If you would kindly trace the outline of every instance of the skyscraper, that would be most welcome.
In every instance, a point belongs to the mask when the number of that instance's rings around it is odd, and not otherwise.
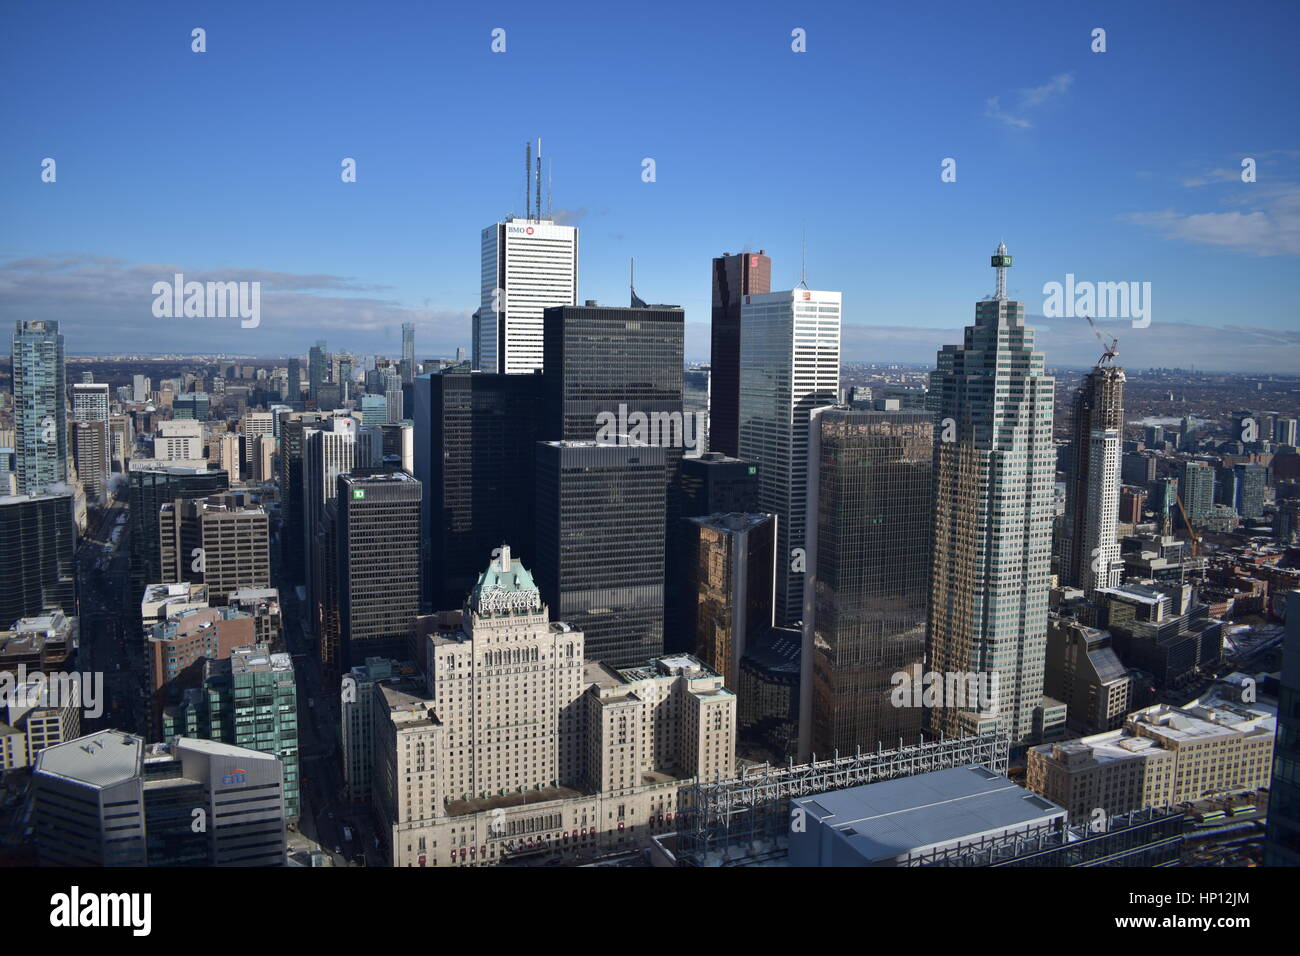
[[[475,316],[473,368],[486,372],[527,373],[543,368],[543,310],[549,306],[570,305],[577,301],[578,229],[546,219],[511,218],[482,230],[481,305]]]
[[[227,491],[229,487],[229,476],[224,470],[176,466],[132,471],[129,475],[129,508],[131,563],[131,586],[133,595],[142,593],[149,584],[163,583],[160,529],[160,511],[163,505],[181,499],[201,498]]]
[[[64,341],[56,321],[17,321],[12,346],[12,384],[15,420],[15,469],[18,493],[39,494],[67,482],[67,462],[69,450],[66,407],[66,376],[64,360]]]
[[[644,443],[676,449],[670,456],[671,463],[681,458],[683,445],[696,440],[695,424],[683,421],[684,313],[680,307],[663,305],[630,308],[602,307],[590,302],[582,306],[553,307],[545,310],[544,438],[548,440],[597,441],[603,422],[615,418],[615,434],[630,434],[639,419],[630,418],[637,413],[646,418]],[[622,406],[625,418],[617,419]]]
[[[415,384],[414,473],[424,486],[424,538],[428,556],[427,583],[430,608],[455,608],[476,583],[484,558],[504,541],[511,541],[521,559],[534,563],[535,486],[532,481],[541,416],[541,376],[511,376],[470,371],[468,363],[462,363],[417,377]]]
[[[281,533],[281,559],[286,580],[295,583],[303,583],[308,570],[302,543],[306,540],[304,463],[306,450],[305,439],[307,429],[317,426],[324,417],[316,413],[295,412],[279,416],[280,443],[277,480],[280,498],[283,527]]]
[[[689,583],[685,595],[686,627],[692,646],[685,649],[724,677],[727,687],[738,693],[740,686],[740,663],[749,645],[766,636],[771,631],[775,560],[775,518],[765,514],[731,513],[681,519],[689,530],[692,545],[685,570]]]
[[[1214,470],[1205,461],[1185,461],[1182,465],[1178,489],[1187,517],[1194,525],[1200,519],[1208,517],[1213,513],[1215,481]]]
[[[318,403],[315,407],[320,408],[319,401],[319,394],[321,386],[326,383],[331,363],[325,340],[320,340],[309,349],[308,368],[308,397],[311,402]]]
[[[305,431],[303,479],[303,547],[309,561],[319,561],[321,556],[316,545],[324,508],[336,496],[338,475],[349,473],[356,464],[357,424],[354,418],[330,418]],[[316,608],[318,598],[316,586],[321,574],[308,571],[306,577],[307,607]],[[333,573],[327,568],[325,573]]]
[[[712,293],[709,421],[711,450],[733,457],[739,454],[739,440],[741,309],[745,296],[771,292],[771,261],[761,249],[757,254],[747,252],[737,255],[727,253],[712,260]]]
[[[224,494],[199,499],[179,500],[162,504],[159,516],[160,547],[163,583],[198,582],[207,584],[210,598],[214,604],[223,602],[230,592],[245,587],[268,587],[271,582],[268,516],[262,506],[249,504],[243,495]]]
[[[287,368],[287,383],[285,400],[293,410],[300,410],[302,406],[301,371],[301,360],[296,356],[288,359]]]
[[[411,624],[421,611],[421,564],[420,541],[421,485],[412,475],[399,471],[344,475],[338,477],[338,562],[342,669],[362,664],[367,657],[378,656],[409,659]]]
[[[588,658],[616,666],[630,666],[661,654],[663,645],[665,449],[584,442],[539,442],[536,468],[537,528],[535,576],[543,598],[557,617],[585,633]]]
[[[837,401],[840,361],[841,293],[800,288],[789,291],[747,295],[741,305],[739,456],[759,465],[760,510],[778,515],[778,546],[775,618],[778,626],[792,625],[802,617],[803,602],[809,425],[812,409]]]
[[[1123,565],[1117,533],[1123,429],[1123,393],[1125,374],[1121,368],[1099,364],[1086,377],[1074,400],[1070,465],[1066,486],[1066,507],[1061,559],[1061,583],[1082,588],[1089,593],[1099,587],[1113,587],[1119,584]]]
[[[78,383],[73,385],[73,425],[72,448],[77,474],[90,501],[100,501],[106,496],[108,480],[111,470],[111,451],[109,427],[109,388],[107,383]]]
[[[950,701],[930,713],[932,730],[955,736],[991,730],[1006,732],[1014,744],[1029,738],[1042,705],[1054,503],[1055,453],[1052,442],[1053,379],[1045,375],[1043,355],[1034,350],[1034,331],[1024,324],[1024,304],[1006,298],[1005,271],[1012,261],[1002,244],[991,262],[999,270],[995,297],[977,302],[975,323],[965,329],[964,345],[945,345],[937,360],[939,442],[935,445],[935,506],[926,669],[940,674],[976,675],[988,689],[997,675],[997,695],[988,708]]]
[[[411,323],[402,323],[402,355],[400,372],[402,385],[408,385],[413,382],[416,369],[415,358],[415,325]]]
[[[69,616],[77,615],[76,549],[77,541],[71,492],[56,494],[0,496],[0,606],[0,629],[7,628],[20,618],[39,615],[48,610],[59,609]]]
[[[898,674],[913,680],[921,669],[925,652],[932,510],[933,415],[923,410],[900,410],[898,400],[888,400],[875,410],[835,406],[813,411],[809,456],[808,547],[809,567],[805,599],[801,704],[801,758],[897,746],[900,739],[915,744],[922,727],[920,708],[895,706],[890,697]]]
[[[1237,480],[1234,504],[1238,514],[1244,519],[1259,518],[1264,514],[1268,469],[1265,465],[1254,463],[1238,463],[1234,467]]]

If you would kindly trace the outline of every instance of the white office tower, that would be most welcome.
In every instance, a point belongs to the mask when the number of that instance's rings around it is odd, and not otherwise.
[[[350,472],[355,465],[359,423],[353,417],[331,418],[320,423],[321,427],[304,429],[304,554],[312,554],[314,536],[325,505],[336,497],[338,475]]]
[[[960,678],[982,690],[977,694],[954,695],[926,713],[931,731],[952,737],[990,731],[1009,733],[1013,746],[1031,738],[1037,720],[1055,719],[1059,708],[1045,709],[1043,695],[1056,462],[1052,436],[1054,379],[1045,375],[1043,354],[1034,350],[1034,331],[1024,324],[1024,304],[1006,299],[1004,274],[1012,259],[1001,244],[991,264],[999,271],[996,296],[976,303],[976,322],[965,329],[964,344],[943,346],[931,384],[936,390],[935,503],[927,671]]]
[[[528,151],[525,158],[525,192],[527,212],[523,219],[512,216],[482,230],[481,303],[473,318],[473,369],[495,373],[529,373],[543,368],[543,311],[546,307],[577,304],[578,228],[555,223],[548,210],[543,217],[541,189],[541,143],[539,139],[535,177]],[[536,178],[535,208],[529,184]]]
[[[809,432],[812,409],[837,402],[840,369],[841,293],[800,288],[789,291],[747,295],[741,305],[739,457],[760,463],[760,509],[778,515],[775,625],[792,626],[802,618],[806,556],[805,543]]]

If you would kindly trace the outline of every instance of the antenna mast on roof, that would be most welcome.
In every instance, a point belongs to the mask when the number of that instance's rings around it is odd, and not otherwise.
[[[538,219],[542,219],[542,142],[540,136],[537,141],[536,176],[536,207]]]
[[[806,279],[806,223],[802,230],[802,241],[801,272],[799,286],[804,289],[808,289],[808,285]]]
[[[531,159],[531,141],[526,143],[525,152],[525,183],[526,219],[531,219],[531,191],[530,187],[532,160]]]

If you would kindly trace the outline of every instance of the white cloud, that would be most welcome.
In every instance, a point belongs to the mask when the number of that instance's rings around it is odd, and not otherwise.
[[[1073,73],[1064,73],[1055,76],[1041,86],[1020,90],[1015,94],[1016,102],[1015,106],[1004,109],[1001,105],[1001,97],[991,97],[986,102],[985,116],[1011,128],[1021,129],[1030,128],[1034,125],[1032,120],[1028,114],[1067,92],[1071,88],[1073,81]]]

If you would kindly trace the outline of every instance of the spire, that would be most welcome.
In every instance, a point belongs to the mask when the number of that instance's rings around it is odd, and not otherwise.
[[[648,308],[647,304],[637,296],[635,288],[635,261],[633,257],[630,261],[630,294],[631,292],[630,305],[631,308]]]
[[[1007,300],[1006,287],[1006,269],[1012,266],[1012,257],[1007,252],[1005,242],[1000,242],[995,253],[992,257],[991,264],[997,271],[997,279],[996,290],[994,298],[998,301],[1003,301]]]

